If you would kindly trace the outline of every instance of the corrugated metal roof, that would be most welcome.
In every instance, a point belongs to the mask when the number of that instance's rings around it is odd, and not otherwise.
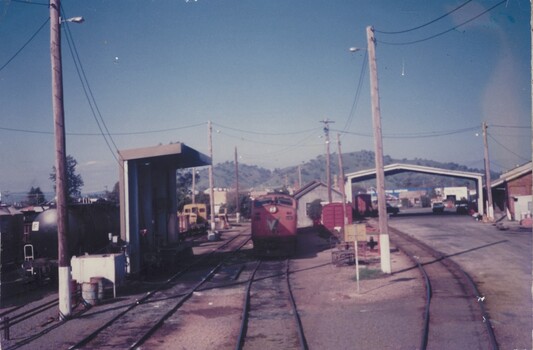
[[[498,179],[491,182],[491,187],[495,187],[500,185],[504,183],[505,182],[511,181],[528,173],[531,173],[533,169],[533,162],[529,161],[531,162],[526,163],[511,170],[502,174]]]
[[[2,205],[1,207],[0,205],[0,216],[7,216],[22,215],[22,212],[15,208],[11,206],[6,206]]]
[[[172,144],[155,146],[151,147],[140,148],[124,150],[120,150],[119,154],[122,160],[144,162],[152,162],[169,166],[173,166],[177,168],[183,168],[205,166],[211,164],[211,158],[189,147],[182,143],[174,143]]]

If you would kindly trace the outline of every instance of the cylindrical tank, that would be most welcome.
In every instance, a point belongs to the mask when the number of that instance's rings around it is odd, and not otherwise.
[[[95,203],[93,204],[77,204],[68,206],[68,216],[67,243],[70,256],[88,253],[95,253],[104,248],[109,242],[109,233],[116,235],[119,233],[119,215],[118,206],[106,203]],[[51,208],[41,213],[34,219],[30,236],[31,243],[34,247],[34,253],[36,258],[46,258],[57,259],[58,242],[57,237],[57,208]]]

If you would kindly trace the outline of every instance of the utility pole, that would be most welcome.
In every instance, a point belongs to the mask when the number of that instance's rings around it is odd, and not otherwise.
[[[485,121],[482,124],[483,137],[484,145],[484,154],[485,176],[485,182],[487,194],[487,207],[486,214],[489,221],[493,221],[493,202],[491,185],[490,166],[489,152],[488,148],[487,133],[487,129],[488,127]]]
[[[196,169],[194,166],[192,169],[192,204],[195,204],[195,198],[196,176]]]
[[[346,202],[345,183],[342,157],[340,137],[340,135],[338,132],[337,137],[338,158],[339,168],[339,180],[338,182],[342,197],[343,220],[344,226],[348,225],[348,220],[346,210]],[[345,229],[343,226],[343,233]]]
[[[329,123],[334,123],[334,121],[332,121],[326,118],[322,121],[321,121],[324,125],[324,130],[326,142],[326,178],[327,186],[328,198],[328,202],[331,203],[332,201],[331,179],[330,159],[329,130]]]
[[[235,167],[236,187],[236,220],[238,224],[240,221],[240,212],[239,193],[239,179],[238,166],[238,162],[237,147],[235,147]]]
[[[211,121],[208,121],[208,149],[209,155],[211,159],[211,164],[209,167],[209,176],[210,198],[210,221],[211,231],[214,232],[215,230],[215,224],[214,201],[214,190],[213,167],[213,159],[212,136],[212,126]]]
[[[375,151],[376,179],[378,205],[379,227],[380,235],[379,240],[381,255],[381,264],[382,272],[387,273],[391,273],[390,247],[388,229],[388,219],[386,209],[386,202],[384,176],[383,153],[382,133],[381,122],[377,68],[375,49],[375,43],[374,30],[371,25],[366,28],[369,60],[370,80],[373,124],[374,143]]]
[[[301,166],[299,163],[298,168],[298,182],[299,180],[298,185],[299,189],[303,188],[302,187],[302,177]]]
[[[61,10],[60,0],[50,0],[50,44],[52,79],[52,101],[54,121],[55,147],[56,189],[57,217],[58,243],[58,281],[59,315],[60,319],[64,320],[70,317],[72,311],[71,306],[70,276],[71,270],[68,251],[67,231],[68,227],[67,200],[66,188],[67,184],[66,169],[66,149],[63,92],[62,67],[61,47],[60,8]]]

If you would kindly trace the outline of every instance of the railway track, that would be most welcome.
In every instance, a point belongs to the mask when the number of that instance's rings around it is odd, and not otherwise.
[[[111,348],[118,348],[139,349],[164,323],[174,313],[196,292],[211,279],[222,266],[226,260],[218,255],[210,255],[210,261],[202,261],[203,266],[196,271],[192,267],[180,273],[179,277],[187,283],[168,283],[165,288],[161,288],[149,293],[143,298],[130,305],[129,307],[119,314],[69,348],[73,349],[96,348],[100,349]],[[217,249],[217,253],[230,253],[240,249],[250,241],[251,237],[239,235],[235,237],[221,248]],[[205,266],[213,266],[205,275]],[[177,281],[177,277],[173,277],[172,282]]]
[[[135,300],[117,298],[117,306],[106,311],[112,318],[104,324],[91,322],[91,312],[82,311],[66,322],[57,322],[57,310],[53,307],[57,305],[57,299],[38,304],[30,309],[15,314],[16,307],[2,314],[3,318],[10,317],[11,340],[7,342],[4,337],[1,348],[11,350],[30,347],[48,332],[57,331],[65,325],[78,322],[87,325],[79,327],[84,330],[80,333],[84,338],[69,348],[94,347],[91,342],[98,338],[102,332],[120,319],[130,319],[134,310],[141,306],[151,305],[157,308],[166,299],[175,301],[179,298],[185,297],[188,292],[185,287],[181,292],[174,290],[173,294],[169,292],[174,284],[186,274],[201,274],[201,271],[205,271],[207,265],[211,264],[214,271],[214,266],[224,259],[223,255],[235,249],[235,245],[243,245],[250,240],[249,234],[241,232],[221,244],[183,268],[164,282],[155,284],[151,290]],[[121,343],[117,348],[124,348],[124,342],[126,338],[122,338]],[[137,340],[127,341],[131,344],[135,344]],[[146,324],[152,324],[151,320]],[[69,344],[63,347],[68,348]]]
[[[240,330],[236,346],[236,350],[247,349],[275,348],[292,349],[308,349],[302,324],[296,306],[290,282],[290,259],[284,261],[276,261],[260,260],[257,264],[247,285],[244,299]]]
[[[424,325],[421,338],[420,349],[432,348],[467,349],[499,349],[489,317],[485,309],[483,297],[471,277],[458,265],[441,253],[427,245],[404,233],[389,227],[392,242],[415,262],[421,271],[426,283],[426,303],[424,313]]]

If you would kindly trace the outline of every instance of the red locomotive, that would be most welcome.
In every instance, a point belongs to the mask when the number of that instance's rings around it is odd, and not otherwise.
[[[252,238],[254,245],[254,250],[257,254],[264,255],[291,255],[295,250],[296,246],[297,224],[297,201],[291,196],[284,194],[268,194],[260,196],[253,201],[252,206]]]

